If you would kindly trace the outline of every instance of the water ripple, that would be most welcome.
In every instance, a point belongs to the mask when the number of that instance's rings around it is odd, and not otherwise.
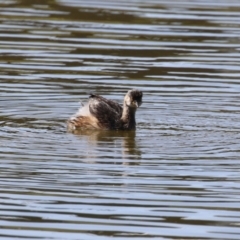
[[[116,2],[75,0],[66,1],[58,0],[37,4],[27,1],[3,1],[0,5],[1,12],[0,35],[0,88],[2,99],[0,103],[1,149],[0,196],[0,237],[8,239],[110,239],[134,238],[141,239],[239,239],[239,199],[239,147],[240,132],[239,113],[239,48],[239,7],[236,1],[205,2],[199,1],[120,1]],[[144,92],[143,104],[137,113],[138,128],[136,132],[83,132],[77,136],[67,133],[65,127],[66,119],[75,112],[82,103],[86,102],[91,91],[122,103],[125,92],[131,88],[139,88]]]

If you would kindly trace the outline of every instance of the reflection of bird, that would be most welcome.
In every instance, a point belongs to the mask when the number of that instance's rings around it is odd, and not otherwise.
[[[138,90],[129,90],[124,98],[123,107],[116,102],[111,100],[106,99],[100,96],[92,94],[90,96],[89,101],[86,105],[79,109],[77,113],[68,120],[67,125],[69,131],[74,131],[78,129],[97,129],[120,130],[132,130],[136,128],[135,115],[136,109],[141,105],[142,101],[142,92]]]

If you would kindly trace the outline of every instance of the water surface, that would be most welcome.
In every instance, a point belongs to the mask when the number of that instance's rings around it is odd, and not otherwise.
[[[0,2],[0,92],[1,96],[0,107],[0,159],[0,238],[5,239],[133,239],[240,239],[240,163],[239,159],[240,139],[239,86],[240,70],[240,25],[239,4],[235,1],[214,1],[210,3],[202,1],[90,1],[83,0],[57,1],[42,1],[17,0]],[[138,88],[144,92],[143,104],[137,113],[138,128],[136,132],[125,132],[91,131],[76,135],[66,133],[65,120],[75,112],[82,102],[86,102],[90,92],[94,92],[121,103],[126,92],[133,88]]]

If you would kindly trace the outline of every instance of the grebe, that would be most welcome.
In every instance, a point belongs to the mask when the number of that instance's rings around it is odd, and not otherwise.
[[[136,128],[135,113],[137,109],[142,103],[142,97],[143,95],[141,91],[133,89],[128,91],[124,98],[123,107],[115,101],[109,100],[101,96],[93,94],[90,95],[88,103],[84,106],[74,115],[67,121],[67,125],[68,131],[73,132],[79,129],[93,129],[116,130],[133,130]]]

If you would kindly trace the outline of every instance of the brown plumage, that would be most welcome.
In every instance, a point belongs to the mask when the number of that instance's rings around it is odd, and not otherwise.
[[[135,129],[136,125],[135,118],[135,113],[137,108],[141,105],[142,101],[142,92],[134,89],[127,92],[124,98],[123,107],[116,102],[105,98],[101,96],[97,95],[91,94],[89,98],[89,102],[67,121],[67,127],[69,131],[73,132],[79,129],[94,129],[117,130],[130,130]]]

